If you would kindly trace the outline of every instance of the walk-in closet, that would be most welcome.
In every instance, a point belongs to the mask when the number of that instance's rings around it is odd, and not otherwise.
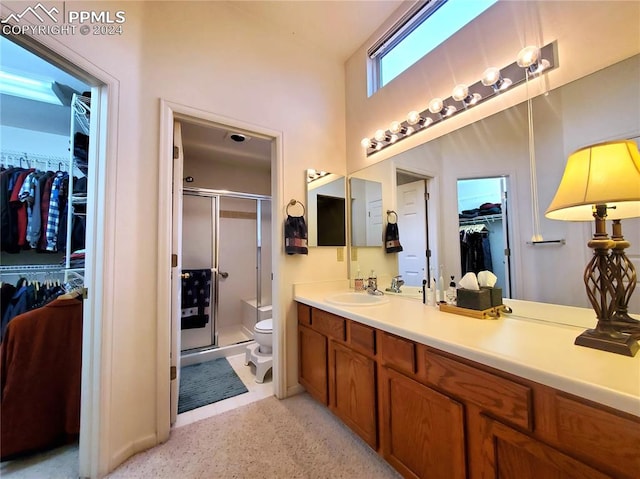
[[[0,363],[2,378],[0,445],[3,477],[11,477],[11,472],[37,470],[38,458],[57,453],[64,455],[67,469],[78,475],[78,445],[80,430],[84,278],[88,188],[90,128],[92,110],[90,86],[5,37],[0,37],[2,72],[0,131],[0,198],[1,230],[0,278],[2,294]]]
[[[468,272],[475,273],[486,270],[490,271],[497,276],[496,287],[501,288],[506,297],[510,297],[511,286],[510,275],[510,255],[507,198],[508,177],[492,177],[490,178],[464,179],[457,182],[458,204],[458,214],[460,241],[460,260],[462,277]]]

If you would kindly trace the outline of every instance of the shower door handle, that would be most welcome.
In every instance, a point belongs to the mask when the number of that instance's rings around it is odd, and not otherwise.
[[[227,272],[219,272],[219,275],[224,279],[226,279],[229,275],[229,273]]]

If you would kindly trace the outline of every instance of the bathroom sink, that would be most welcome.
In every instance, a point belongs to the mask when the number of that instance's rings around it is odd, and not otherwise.
[[[327,297],[326,301],[335,305],[348,306],[372,306],[386,303],[390,300],[384,296],[371,295],[364,292],[347,292],[343,293],[337,293]]]

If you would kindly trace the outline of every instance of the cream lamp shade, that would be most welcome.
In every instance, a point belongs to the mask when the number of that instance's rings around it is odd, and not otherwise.
[[[607,205],[607,216],[611,219],[618,219],[640,217],[640,154],[635,142],[628,140],[621,140],[596,144],[577,150],[569,156],[562,179],[555,196],[544,216],[550,219],[573,221],[593,221],[593,205]]]

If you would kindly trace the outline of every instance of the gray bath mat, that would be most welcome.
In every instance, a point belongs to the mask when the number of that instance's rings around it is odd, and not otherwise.
[[[248,392],[248,390],[225,358],[219,358],[215,360],[187,366],[181,368],[179,397],[178,404],[178,414],[226,399]]]

